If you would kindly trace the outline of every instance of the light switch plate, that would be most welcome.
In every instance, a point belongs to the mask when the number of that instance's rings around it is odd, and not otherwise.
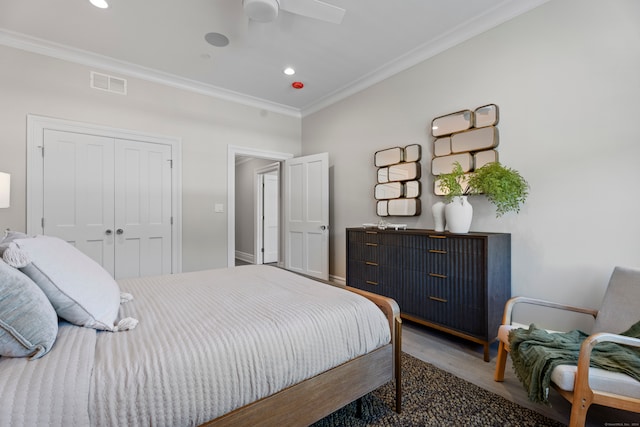
[[[224,211],[224,205],[222,204],[215,204],[214,209],[215,213],[223,213]]]

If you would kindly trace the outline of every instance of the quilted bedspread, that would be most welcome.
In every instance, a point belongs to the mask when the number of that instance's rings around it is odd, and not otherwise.
[[[353,293],[270,266],[244,266],[233,268],[118,281],[122,291],[133,294],[133,300],[121,306],[120,316],[139,319],[138,327],[130,331],[114,333],[64,325],[50,354],[36,361],[0,359],[0,425],[188,426],[200,424],[311,377],[390,342],[390,332],[386,318],[373,303]],[[5,403],[10,396],[13,406],[8,411]]]

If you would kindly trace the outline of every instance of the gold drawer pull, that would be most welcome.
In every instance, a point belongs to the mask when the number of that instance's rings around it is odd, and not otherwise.
[[[378,285],[378,282],[370,281],[366,281],[367,284],[372,285]]]
[[[378,234],[377,231],[365,231],[366,234]]]
[[[448,301],[448,300],[436,297],[430,296],[429,295],[429,299],[440,302],[447,303]]]
[[[378,266],[378,263],[366,261],[365,264],[371,266]]]
[[[430,235],[427,237],[431,238],[436,239],[446,239],[447,237],[443,235]]]
[[[429,273],[429,275],[433,277],[442,278],[446,279],[448,277],[445,275],[434,273]]]
[[[429,249],[428,252],[430,253],[447,254],[447,251],[445,250],[441,250]]]
[[[376,247],[379,245],[376,243],[365,243],[366,246],[372,246]]]

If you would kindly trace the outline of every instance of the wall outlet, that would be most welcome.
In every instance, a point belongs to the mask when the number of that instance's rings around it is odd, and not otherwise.
[[[215,213],[223,213],[224,211],[224,205],[222,204],[215,204],[214,209]]]

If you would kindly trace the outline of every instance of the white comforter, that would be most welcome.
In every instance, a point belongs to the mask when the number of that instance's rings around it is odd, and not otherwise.
[[[275,268],[264,266],[242,267],[120,281],[121,290],[134,294],[134,300],[121,306],[120,317],[136,317],[140,322],[136,329],[120,333],[102,332],[66,325],[50,353],[41,359],[30,361],[23,359],[0,359],[0,425],[82,425],[111,426],[128,425],[183,426],[200,424],[253,401],[269,395],[388,343],[391,336],[386,318],[375,305],[358,295]],[[14,395],[13,406],[7,410],[6,399]]]

